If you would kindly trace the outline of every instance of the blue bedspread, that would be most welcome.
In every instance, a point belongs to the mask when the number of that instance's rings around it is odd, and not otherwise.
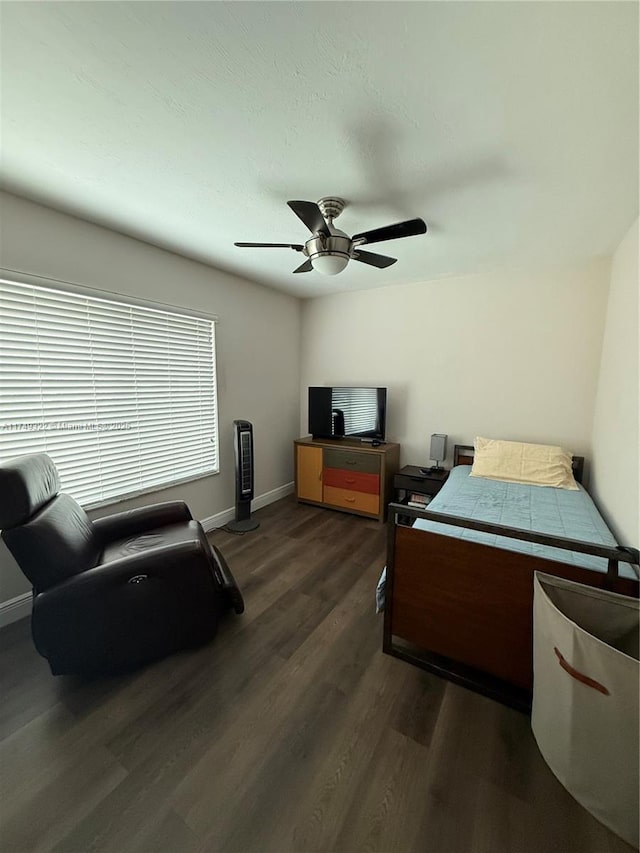
[[[471,466],[458,466],[453,468],[445,485],[428,506],[428,510],[578,540],[582,542],[615,547],[617,543],[586,491],[580,485],[578,491],[503,482],[482,478],[470,477]],[[607,572],[607,559],[528,542],[417,518],[413,527],[438,533],[571,564],[602,572]],[[382,574],[376,592],[377,611],[383,609],[386,568]],[[629,563],[619,563],[619,575],[637,580],[637,575]]]
[[[471,466],[460,466],[453,468],[445,486],[429,505],[428,510],[577,540],[583,542],[615,547],[617,543],[588,494],[581,485],[578,491],[557,488],[524,485],[468,476]],[[607,572],[607,559],[492,534],[440,524],[417,518],[414,527],[515,551],[572,564],[603,572]],[[619,571],[622,576],[636,578],[635,573],[629,564],[619,563]]]

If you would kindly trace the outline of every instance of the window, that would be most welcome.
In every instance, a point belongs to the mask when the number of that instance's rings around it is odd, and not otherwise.
[[[49,453],[59,470],[63,489],[87,508],[218,471],[217,411],[214,324],[212,320],[68,291],[0,279],[0,460],[41,451]]]

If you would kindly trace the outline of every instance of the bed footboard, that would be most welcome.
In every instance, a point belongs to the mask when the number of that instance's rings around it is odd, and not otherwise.
[[[606,574],[538,557],[401,525],[395,523],[397,513],[428,517],[430,513],[391,504],[390,509],[383,651],[406,660],[514,706],[525,709],[530,706],[532,683],[532,630],[533,574],[538,570],[581,583],[610,588],[623,594],[638,596],[638,582],[617,576],[617,565]],[[619,559],[634,561],[633,555]]]

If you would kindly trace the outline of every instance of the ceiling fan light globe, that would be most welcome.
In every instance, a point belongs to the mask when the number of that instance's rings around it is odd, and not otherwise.
[[[341,254],[323,254],[311,258],[311,262],[315,270],[325,275],[336,275],[343,271],[346,267],[349,261],[349,257]]]

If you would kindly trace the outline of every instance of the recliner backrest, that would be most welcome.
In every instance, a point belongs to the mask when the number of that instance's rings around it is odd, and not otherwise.
[[[39,592],[97,564],[100,558],[101,546],[92,524],[85,511],[67,494],[58,494],[59,478],[54,463],[47,454],[35,454],[18,458],[0,465],[0,525],[3,539],[22,570],[35,588]]]

